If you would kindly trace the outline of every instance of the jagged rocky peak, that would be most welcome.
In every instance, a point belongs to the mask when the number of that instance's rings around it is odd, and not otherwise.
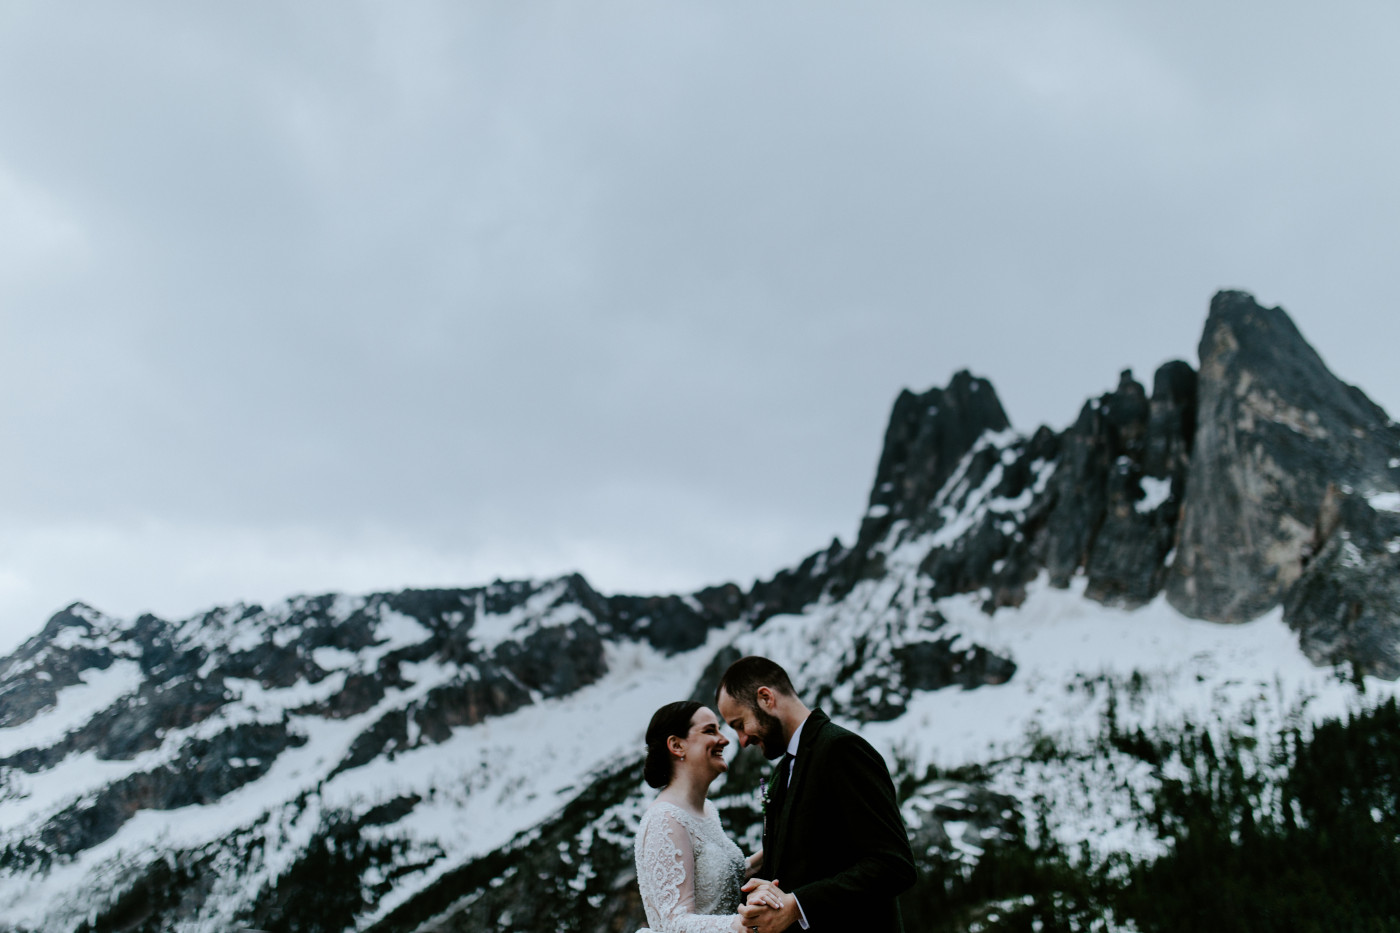
[[[902,393],[894,405],[868,508],[854,547],[845,553],[834,546],[813,567],[834,568],[831,593],[839,598],[859,579],[881,576],[889,543],[923,537],[931,548],[919,568],[941,594],[980,592],[987,611],[1020,604],[1030,581],[1045,570],[1054,586],[1066,587],[1075,576],[1088,575],[1087,595],[1102,602],[1131,607],[1150,601],[1164,585],[1195,430],[1196,373],[1187,363],[1173,360],[1157,369],[1150,396],[1129,370],[1122,373],[1116,389],[1086,403],[1075,423],[1059,434],[1043,426],[1028,438],[1014,433],[991,383],[960,371],[946,389]],[[812,599],[824,583],[815,580],[802,594]]]
[[[1281,308],[1263,308],[1248,293],[1223,290],[1214,297],[1201,341],[1197,426],[1188,476],[1177,555],[1168,582],[1168,599],[1184,614],[1222,622],[1247,621],[1278,605],[1304,574],[1306,563],[1319,546],[1319,518],[1330,485],[1368,495],[1396,490],[1395,460],[1400,434],[1383,410],[1356,388],[1336,378]]]
[[[86,670],[107,670],[120,655],[109,636],[120,623],[81,603],[73,603],[50,618],[42,631],[28,640],[11,656],[0,660],[0,727],[12,726],[27,722],[40,711],[53,705],[60,690],[81,683]]]
[[[1085,404],[1076,422],[1059,437],[1057,467],[1049,489],[1050,506],[1038,549],[1052,585],[1064,587],[1081,571],[1089,577],[1085,595],[1110,605],[1142,606],[1159,592],[1165,580],[1165,562],[1175,539],[1177,508],[1183,494],[1194,430],[1196,375],[1189,365],[1173,360],[1157,369],[1151,398],[1128,370],[1121,374],[1117,389]]]
[[[893,407],[864,522],[858,537],[863,544],[877,540],[899,518],[917,522],[952,474],[963,457],[987,431],[1006,431],[1011,424],[991,383],[964,370],[955,374],[946,389],[932,388],[920,395],[906,390],[900,393]]]
[[[1154,476],[1184,476],[1189,463],[1195,432],[1198,385],[1198,373],[1188,364],[1178,359],[1160,365],[1154,376],[1145,465],[1148,474]]]

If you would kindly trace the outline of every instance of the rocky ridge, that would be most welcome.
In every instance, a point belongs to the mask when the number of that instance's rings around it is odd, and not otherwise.
[[[178,623],[147,616],[125,621],[74,604],[0,666],[0,848],[0,914],[28,917],[13,929],[162,929],[196,921],[205,928],[410,930],[430,921],[439,929],[630,929],[640,924],[625,846],[642,797],[632,761],[604,748],[574,783],[489,772],[486,758],[528,757],[498,734],[481,744],[492,722],[553,721],[608,696],[649,697],[637,684],[660,671],[698,698],[739,651],[784,651],[806,694],[840,719],[897,726],[933,691],[1003,688],[1027,659],[997,643],[996,632],[948,616],[968,604],[993,621],[1023,605],[1040,582],[1124,611],[1155,604],[1161,594],[1188,617],[1237,624],[1280,608],[1308,658],[1362,675],[1400,677],[1400,431],[1377,406],[1330,374],[1281,309],[1262,309],[1245,293],[1222,292],[1214,298],[1200,349],[1201,373],[1181,361],[1159,367],[1150,393],[1127,372],[1062,432],[1014,433],[990,382],[962,371],[944,388],[902,393],[895,403],[867,509],[852,547],[838,541],[747,592],[731,584],[681,596],[602,596],[580,576],[462,589],[298,598],[273,607],[229,606]],[[907,817],[923,859],[975,860],[981,845],[1025,831],[1021,809],[1002,792],[896,762]],[[422,828],[454,812],[473,827],[510,805],[540,818],[484,852],[477,841],[454,849],[452,826]],[[727,825],[742,839],[755,833],[753,793],[762,765],[740,754],[720,793]],[[550,890],[523,912],[501,879],[546,876]],[[195,812],[211,814],[209,829],[182,833],[148,827]],[[445,773],[422,777],[418,763],[437,760]],[[67,893],[76,884],[95,889],[85,900]],[[546,755],[534,772],[563,766]]]

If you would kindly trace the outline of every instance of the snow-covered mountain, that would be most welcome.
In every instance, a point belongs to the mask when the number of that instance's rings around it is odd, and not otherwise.
[[[1168,845],[1143,815],[1142,802],[1186,765],[1123,740],[1185,729],[1249,739],[1241,768],[1268,771],[1271,736],[1378,702],[1400,672],[1400,429],[1359,391],[1332,376],[1280,309],[1262,309],[1245,293],[1223,292],[1212,301],[1196,370],[1179,361],[1160,368],[1150,394],[1128,374],[1064,431],[1014,432],[989,382],[960,372],[948,386],[896,400],[867,510],[851,547],[837,543],[747,591],[731,585],[680,596],[603,596],[578,576],[449,590],[299,598],[274,606],[232,606],[182,621],[113,618],[82,604],[64,610],[0,667],[0,930],[630,930],[643,925],[631,865],[631,833],[648,797],[640,778],[642,730],[657,705],[690,695],[708,700],[722,666],[744,653],[764,653],[786,664],[806,699],[860,729],[890,761],[919,859],[966,873],[999,841],[1044,836],[1100,865],[1121,854],[1150,859]],[[714,792],[730,829],[750,847],[757,839],[756,785],[765,765],[744,751]]]

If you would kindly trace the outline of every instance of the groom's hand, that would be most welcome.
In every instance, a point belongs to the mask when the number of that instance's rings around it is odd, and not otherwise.
[[[747,904],[751,906],[766,906],[776,909],[781,907],[783,893],[779,887],[777,880],[771,881],[754,878],[745,883],[741,889],[744,892],[748,893]]]
[[[781,898],[781,906],[775,908],[766,904],[746,904],[739,907],[738,912],[746,929],[751,933],[782,933],[799,922],[800,914],[795,896],[785,893]]]

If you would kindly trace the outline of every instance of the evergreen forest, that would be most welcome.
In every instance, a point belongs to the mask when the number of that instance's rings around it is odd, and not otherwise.
[[[1188,727],[1166,737],[1108,729],[1101,741],[1168,774],[1141,808],[1140,819],[1167,844],[1167,852],[1153,859],[1116,856],[1096,861],[1054,842],[1053,834],[1022,831],[986,852],[970,871],[953,862],[927,861],[920,883],[903,898],[906,930],[934,933],[949,931],[1139,931],[1143,933],[1319,933],[1400,931],[1400,709],[1393,698],[1373,708],[1310,728],[1288,727],[1265,749],[1253,738],[1213,739],[1210,732]],[[1045,815],[1027,814],[1028,823]]]

